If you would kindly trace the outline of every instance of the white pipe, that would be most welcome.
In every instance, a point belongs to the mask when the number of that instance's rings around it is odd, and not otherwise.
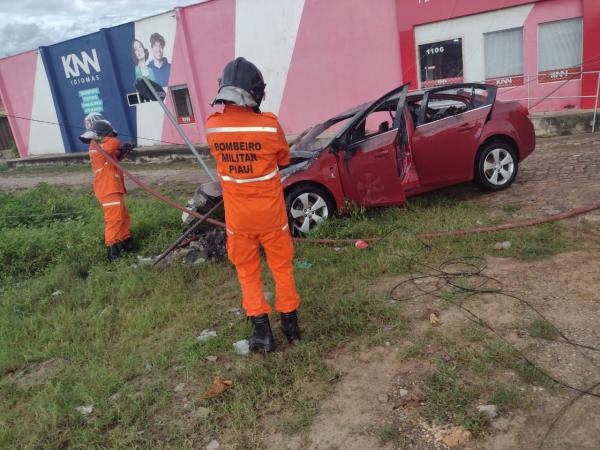
[[[598,80],[595,105],[593,121],[592,126],[592,133],[595,133],[596,124],[598,111],[598,98],[600,94],[600,72],[598,72]]]
[[[144,75],[142,78],[148,88],[154,97],[158,102],[171,122],[179,133],[189,148],[195,156],[204,170],[213,183],[216,179],[216,178],[209,169],[204,162],[201,156],[191,142],[177,121],[175,117],[171,112],[166,106],[152,85]]]

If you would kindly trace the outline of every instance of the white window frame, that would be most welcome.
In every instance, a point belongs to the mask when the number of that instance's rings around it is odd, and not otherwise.
[[[171,98],[176,115],[179,118],[190,117],[194,117],[194,113],[192,105],[191,97],[189,88],[187,84],[178,85],[169,87],[171,94]],[[189,115],[185,116],[181,116],[177,110],[177,104],[175,101],[175,95],[176,91],[184,90],[185,89],[187,93],[186,101]]]
[[[525,73],[525,31],[523,26],[519,27],[515,27],[487,32],[483,34],[484,42],[484,75],[486,80],[493,79],[510,78],[508,77],[523,76]],[[488,70],[486,58],[487,58],[486,36],[504,32],[514,31],[516,30],[521,30],[521,34],[522,38],[521,42],[522,48],[522,69],[520,73],[516,73],[506,74],[498,76],[492,76],[488,75],[487,70]]]
[[[581,16],[574,17],[566,18],[545,22],[539,23],[537,27],[537,39],[536,58],[537,70],[538,76],[540,73],[547,72],[554,70],[559,71],[565,69],[572,68],[568,67],[557,68],[553,69],[541,70],[540,63],[540,45],[541,41],[540,36],[540,30],[543,25],[565,21],[570,21],[578,19],[581,20],[582,24],[581,43],[582,41],[581,50],[580,60],[579,67],[581,68],[583,64],[583,58],[584,44],[583,40],[584,36],[584,29],[583,22],[584,18]],[[562,80],[557,80],[556,82],[564,81]]]

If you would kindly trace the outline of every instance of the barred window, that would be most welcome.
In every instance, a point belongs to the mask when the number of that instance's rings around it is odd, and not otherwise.
[[[179,123],[191,123],[195,122],[192,107],[189,91],[186,85],[179,86],[175,86],[170,88],[176,114]]]

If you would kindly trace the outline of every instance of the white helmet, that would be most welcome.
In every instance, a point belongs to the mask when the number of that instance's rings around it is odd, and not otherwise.
[[[91,129],[93,124],[98,121],[101,120],[105,120],[101,113],[97,112],[92,112],[87,115],[84,120],[84,124],[87,131]]]

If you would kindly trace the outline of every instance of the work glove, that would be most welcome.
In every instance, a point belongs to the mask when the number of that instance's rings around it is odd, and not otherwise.
[[[117,154],[117,158],[120,162],[121,161],[126,158],[130,159],[134,159],[136,155],[136,153],[134,150],[135,146],[131,143],[124,143],[120,148]]]

